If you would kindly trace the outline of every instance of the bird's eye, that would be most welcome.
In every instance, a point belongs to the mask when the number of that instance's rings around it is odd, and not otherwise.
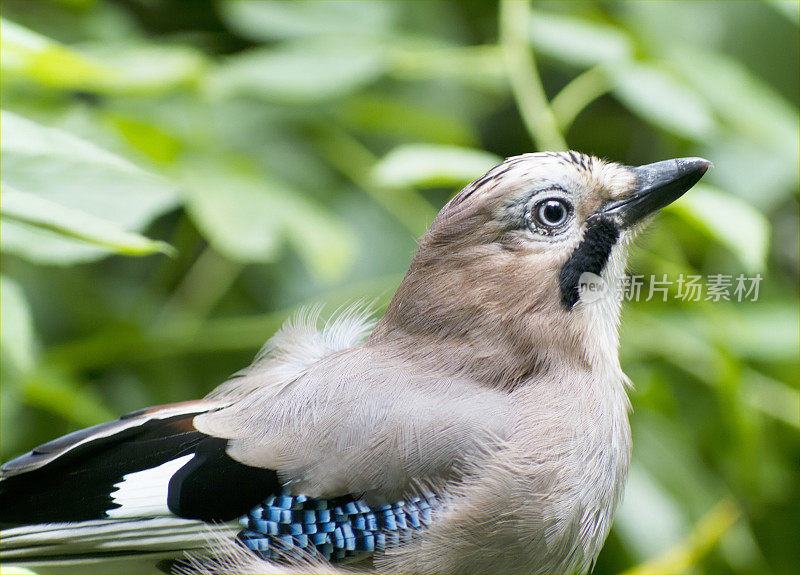
[[[571,207],[568,203],[560,199],[548,199],[540,202],[534,207],[534,214],[538,224],[548,228],[556,228],[564,224],[570,215]]]

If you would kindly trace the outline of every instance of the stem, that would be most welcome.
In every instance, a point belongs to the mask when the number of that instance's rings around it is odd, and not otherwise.
[[[385,189],[375,185],[370,176],[373,167],[378,161],[372,152],[345,131],[331,124],[324,127],[317,138],[318,148],[331,165],[352,181],[399,221],[417,238],[425,233],[438,212],[424,197],[415,190],[410,188],[396,189]]]
[[[723,499],[701,518],[688,537],[682,542],[658,556],[624,572],[623,575],[664,574],[686,572],[708,553],[733,526],[740,516],[741,512],[736,502],[729,499]]]
[[[567,132],[580,112],[593,101],[608,92],[612,87],[607,71],[602,66],[596,66],[579,75],[563,88],[551,101],[551,108],[559,127],[563,132]]]
[[[540,77],[537,70],[533,51],[528,40],[530,18],[530,2],[526,0],[501,0],[499,16],[500,26],[500,43],[504,52],[508,76],[517,105],[523,120],[538,150],[550,150],[554,151],[567,149],[567,144],[559,129],[554,115],[549,106]]]
[[[241,273],[245,266],[241,263],[231,261],[220,255],[210,247],[206,247],[194,263],[162,309],[159,320],[162,321],[176,314],[190,316],[199,322],[210,312],[228,291]]]

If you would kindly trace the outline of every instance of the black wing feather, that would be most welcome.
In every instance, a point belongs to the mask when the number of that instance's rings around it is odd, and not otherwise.
[[[210,521],[226,521],[242,515],[264,498],[280,489],[276,473],[271,470],[244,465],[230,458],[226,452],[227,440],[206,435],[195,429],[191,420],[204,409],[163,418],[142,418],[142,424],[122,428],[116,433],[106,434],[119,420],[74,433],[43,445],[4,467],[0,487],[0,527],[41,523],[74,522],[108,518],[108,511],[119,507],[111,495],[126,475],[153,468],[188,454],[195,455],[169,479],[168,494],[168,510],[182,518]],[[128,419],[150,411],[123,416]],[[35,462],[42,457],[46,458],[42,465]]]

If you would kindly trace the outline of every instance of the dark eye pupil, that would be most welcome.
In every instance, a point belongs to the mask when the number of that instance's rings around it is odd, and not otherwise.
[[[555,225],[561,223],[566,216],[566,208],[561,202],[554,200],[550,200],[541,205],[539,211],[539,215],[542,222],[549,225]]]

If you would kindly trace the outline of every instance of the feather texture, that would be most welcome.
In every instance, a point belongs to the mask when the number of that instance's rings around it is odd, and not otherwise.
[[[233,398],[245,396],[254,391],[277,390],[301,374],[313,364],[339,352],[355,346],[368,336],[375,324],[374,311],[371,305],[360,300],[338,309],[320,329],[320,316],[325,306],[313,305],[300,308],[293,316],[286,320],[280,329],[266,343],[257,354],[253,363],[233,376],[229,381],[219,386],[209,394],[208,398]]]
[[[237,545],[225,526],[212,533],[210,548],[171,566],[181,573],[337,572],[327,561],[365,561],[345,568],[410,573],[587,573],[597,558],[622,495],[630,457],[627,386],[618,358],[620,299],[584,300],[577,287],[582,273],[589,271],[614,287],[623,277],[628,245],[647,214],[679,196],[698,180],[709,164],[694,158],[631,168],[573,152],[530,154],[510,158],[458,193],[436,217],[384,316],[376,323],[369,307],[359,303],[340,309],[321,326],[321,307],[303,308],[270,339],[252,363],[201,401],[152,408],[55,440],[3,466],[0,484],[0,520],[4,525],[2,559],[48,561],[56,556],[87,560],[101,555],[170,554],[203,546],[211,525],[239,518]],[[542,205],[557,206],[558,222],[542,220]]]

